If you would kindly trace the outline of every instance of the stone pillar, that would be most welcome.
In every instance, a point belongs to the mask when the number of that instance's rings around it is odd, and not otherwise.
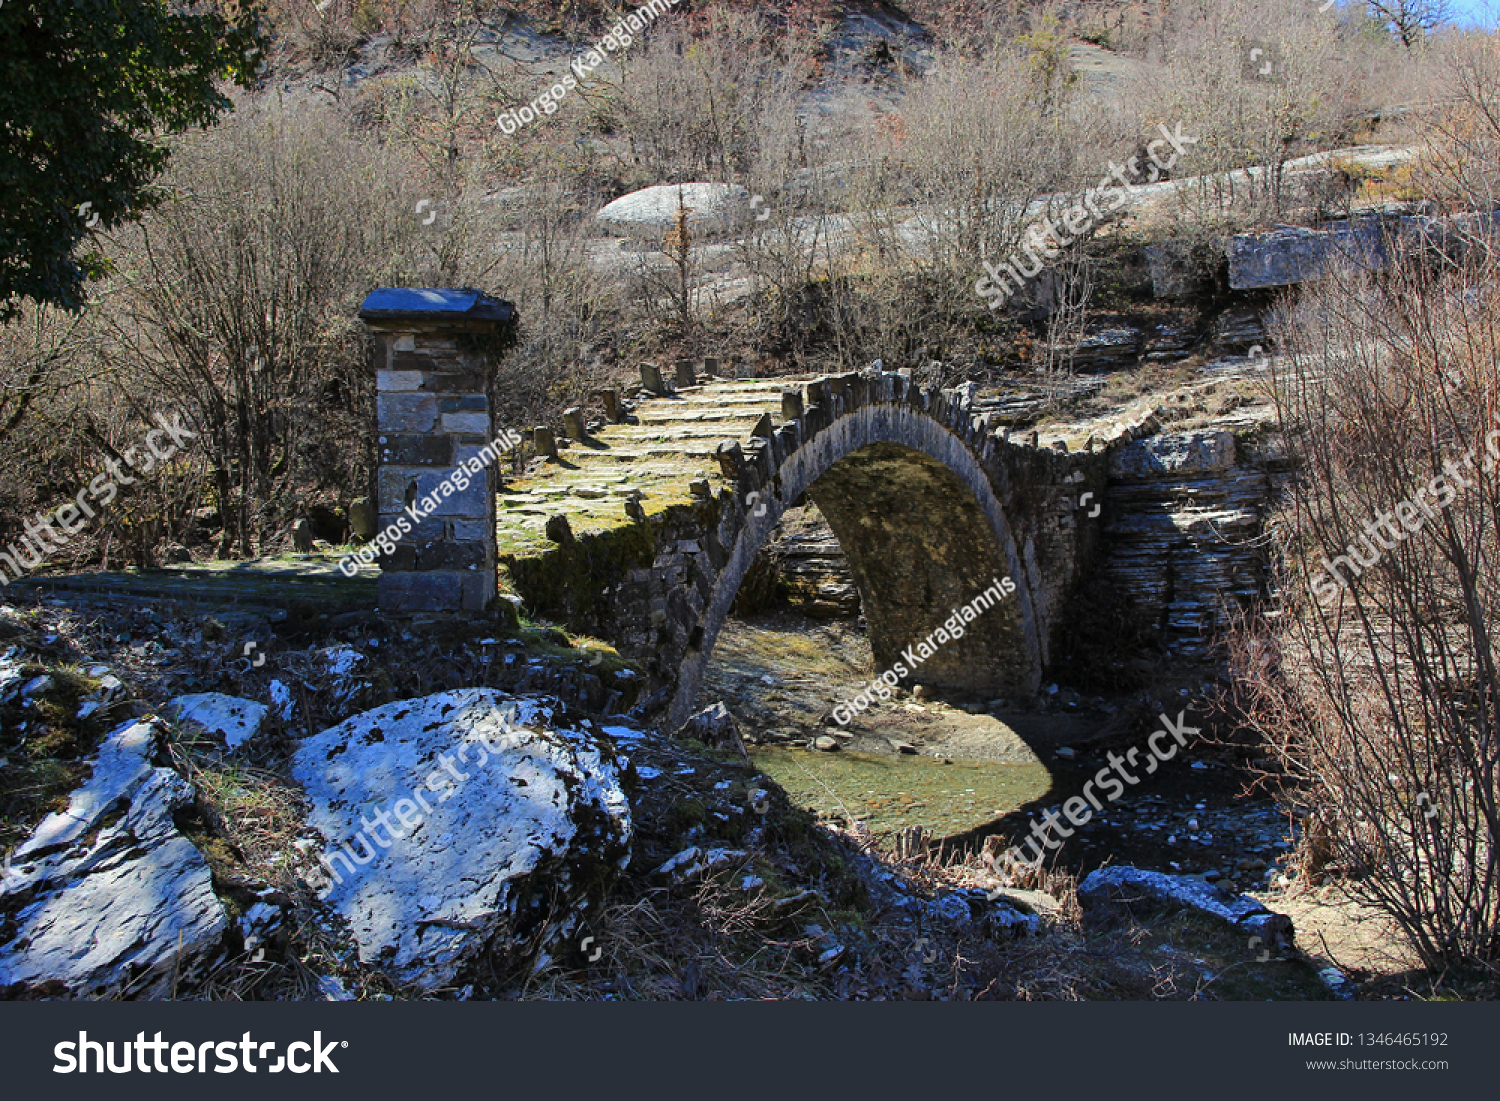
[[[675,365],[675,385],[679,389],[695,386],[697,381],[691,359],[678,359]]]
[[[658,396],[665,395],[667,391],[658,366],[654,364],[642,363],[640,369],[643,389]]]
[[[496,352],[479,350],[486,336],[498,350],[514,330],[517,314],[513,306],[477,291],[380,288],[366,298],[359,315],[376,335],[378,528],[397,537],[394,553],[382,555],[378,594],[381,611],[398,614],[450,614],[485,611],[497,596],[496,511],[500,455],[513,445],[498,436],[487,394]],[[475,472],[458,469],[476,459],[484,466]]]
[[[533,443],[538,456],[550,459],[558,459],[558,452],[554,432],[550,426],[536,426],[533,431]]]
[[[578,441],[586,440],[586,426],[583,408],[574,406],[567,409],[563,412],[564,431],[568,438]]]
[[[704,374],[710,377],[718,377],[720,369],[720,359],[717,357],[705,357],[704,362]]]
[[[607,422],[613,424],[619,424],[622,420],[622,412],[619,392],[617,388],[611,387],[600,391]]]

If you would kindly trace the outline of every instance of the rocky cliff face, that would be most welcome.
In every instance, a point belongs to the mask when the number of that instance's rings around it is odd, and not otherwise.
[[[746,580],[736,610],[743,615],[783,604],[809,617],[819,619],[852,618],[860,614],[860,596],[843,551],[829,525],[816,506],[790,510],[778,526]]]
[[[1109,490],[1103,506],[1107,552],[1102,569],[1111,587],[1128,594],[1138,623],[1173,651],[1189,656],[1201,655],[1231,609],[1264,594],[1268,576],[1261,532],[1271,501],[1274,459],[1225,428],[1142,438],[1111,455]]]

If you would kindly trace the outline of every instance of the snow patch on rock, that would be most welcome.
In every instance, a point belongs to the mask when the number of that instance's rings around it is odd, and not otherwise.
[[[110,733],[98,753],[90,780],[71,796],[67,811],[50,815],[12,857],[18,863],[0,885],[0,932],[8,938],[0,947],[0,987],[61,989],[73,997],[167,997],[191,980],[221,947],[228,924],[202,853],[176,829],[173,812],[193,802],[192,787],[171,769],[151,767],[157,732],[156,719],[126,722]]]
[[[361,961],[426,990],[448,984],[487,946],[514,953],[534,945],[541,953],[580,925],[590,896],[627,864],[631,823],[615,755],[608,743],[587,731],[552,727],[554,701],[514,697],[491,689],[465,689],[389,704],[356,716],[305,741],[294,756],[291,769],[312,803],[309,823],[329,842],[322,864],[332,875],[321,897],[356,940]]]

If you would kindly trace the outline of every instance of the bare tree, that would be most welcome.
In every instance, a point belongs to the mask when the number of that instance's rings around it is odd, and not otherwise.
[[[119,299],[111,313],[110,359],[122,392],[152,394],[186,413],[212,460],[213,499],[226,519],[221,553],[247,555],[284,526],[297,491],[360,494],[370,458],[366,444],[372,398],[363,335],[352,314],[371,286],[397,281],[412,268],[412,238],[420,227],[409,196],[390,184],[403,176],[381,152],[347,139],[336,116],[308,117],[242,109],[227,126],[179,146],[171,181],[178,197],[118,250]]]
[[[518,306],[522,320],[519,345],[501,361],[495,380],[496,413],[509,425],[546,423],[599,384],[600,347],[614,327],[619,305],[611,299],[604,278],[591,267],[589,249],[594,230],[591,215],[607,201],[592,178],[590,154],[572,146],[563,152],[538,156],[526,181],[488,202],[498,224],[493,227],[494,255],[483,285],[497,287]]]
[[[1483,43],[1457,55],[1452,98],[1433,111],[1431,148],[1414,178],[1424,193],[1461,212],[1423,234],[1392,231],[1383,245],[1390,262],[1376,272],[1357,262],[1334,268],[1317,288],[1284,306],[1273,326],[1280,349],[1274,384],[1289,451],[1300,469],[1277,529],[1288,578],[1277,617],[1240,639],[1241,684],[1252,699],[1251,714],[1298,781],[1294,792],[1309,812],[1301,852],[1311,869],[1343,873],[1353,893],[1389,912],[1428,967],[1471,966],[1500,971],[1500,649],[1493,628],[1500,615],[1500,255],[1487,220],[1494,203],[1494,173],[1471,163],[1499,149],[1500,63]]]
[[[1074,363],[1079,343],[1086,334],[1088,307],[1095,285],[1095,265],[1082,247],[1075,244],[1058,262],[1050,277],[1051,299],[1043,351],[1038,369],[1049,402],[1060,407],[1071,394],[1074,377]]]
[[[82,356],[90,343],[91,329],[82,313],[68,313],[49,306],[27,305],[21,307],[14,318],[0,327],[0,446],[19,427],[37,400],[54,395],[78,383]]]
[[[1391,31],[1406,49],[1410,50],[1423,41],[1428,34],[1451,21],[1453,10],[1450,0],[1367,0],[1371,16]]]
[[[1346,873],[1351,891],[1391,913],[1427,966],[1495,965],[1500,959],[1500,698],[1494,625],[1500,618],[1500,329],[1494,293],[1497,260],[1481,242],[1456,255],[1393,237],[1385,245],[1394,262],[1378,275],[1351,267],[1334,272],[1318,292],[1284,311],[1275,329],[1281,351],[1274,387],[1289,448],[1300,469],[1281,525],[1283,558],[1290,566],[1280,614],[1269,628],[1242,643],[1242,683],[1257,700],[1251,712],[1294,775],[1310,813],[1304,853],[1310,863]]]

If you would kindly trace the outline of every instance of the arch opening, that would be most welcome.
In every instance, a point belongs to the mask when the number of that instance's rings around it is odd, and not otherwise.
[[[963,692],[1014,692],[1018,684],[1009,671],[1026,669],[1024,632],[1015,603],[1006,598],[980,610],[974,602],[1008,577],[1011,569],[975,495],[951,470],[925,453],[884,441],[855,451],[834,464],[808,490],[843,548],[864,607],[875,666],[872,676],[900,666],[911,670],[903,679]],[[917,667],[918,644],[935,645],[933,652]],[[978,613],[966,623],[958,613],[967,605]],[[933,637],[940,627],[953,638]]]
[[[1006,528],[996,531],[981,497],[991,486],[987,477],[977,492],[960,473],[924,449],[878,438],[835,459],[795,498],[783,463],[783,515],[803,502],[817,509],[838,543],[859,596],[865,627],[811,618],[794,606],[718,620],[713,627],[718,649],[703,656],[704,684],[714,689],[685,710],[724,701],[740,721],[755,765],[783,786],[792,800],[818,814],[855,819],[880,832],[916,824],[940,836],[958,836],[986,827],[1053,790],[1053,777],[1027,736],[987,706],[996,698],[1017,699],[1036,690],[1020,587],[1005,546]],[[886,673],[909,689],[919,683],[939,697],[914,710],[875,679]],[[752,534],[758,551],[778,526]]]
[[[884,403],[855,409],[788,454],[769,481],[768,508],[748,513],[709,595],[693,636],[699,644],[686,652],[667,719],[673,729],[690,715],[714,644],[749,568],[788,506],[806,495],[822,512],[847,555],[867,618],[876,667],[871,676],[887,670],[998,581],[1011,578],[1015,592],[964,626],[962,635],[941,643],[905,679],[972,693],[1029,694],[1039,686],[1045,657],[1027,581],[1004,510],[980,462],[964,442],[924,412],[905,405]]]

